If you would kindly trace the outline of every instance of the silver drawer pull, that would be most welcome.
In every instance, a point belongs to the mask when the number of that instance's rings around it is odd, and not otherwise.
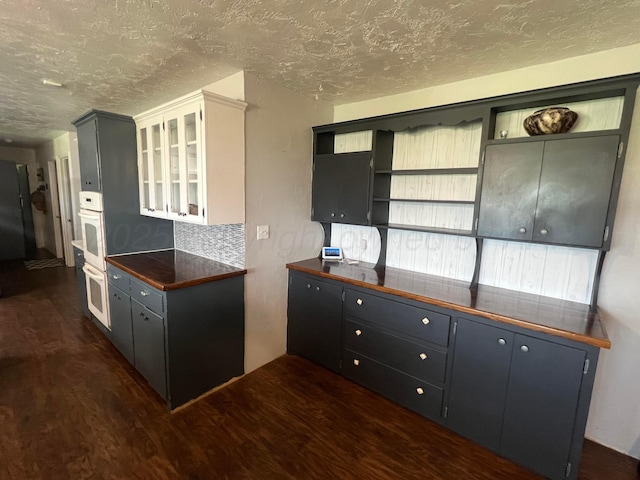
[[[524,345],[522,345],[521,348],[520,348],[522,352],[527,353],[529,350],[528,346]]]
[[[359,359],[354,359],[353,362],[354,365],[357,366],[361,363],[360,362]]]
[[[428,317],[424,317],[422,320],[422,322],[424,325],[428,325],[430,323],[430,319],[429,321]]]
[[[429,357],[424,353],[420,353],[419,358],[420,356],[421,360],[425,360]]]
[[[122,278],[121,275],[117,274],[115,274],[111,277],[115,280],[118,280]]]
[[[359,329],[355,330],[355,332],[356,336],[360,336],[362,333],[363,332]]]
[[[361,305],[363,304],[363,300],[359,298],[356,301],[357,305]]]
[[[143,297],[145,297],[149,295],[149,292],[145,291],[142,291],[140,292]]]
[[[498,341],[498,343],[499,345],[504,346],[506,343],[505,339],[501,338]]]
[[[424,392],[423,388],[419,387],[416,390],[416,391],[419,395],[423,395],[424,393]]]
[[[309,285],[308,283],[306,286],[307,289],[310,289],[311,287],[310,283]]]

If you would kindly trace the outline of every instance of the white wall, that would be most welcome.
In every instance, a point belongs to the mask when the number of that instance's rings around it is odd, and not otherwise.
[[[58,169],[60,159],[65,156],[69,156],[69,165],[71,176],[72,200],[72,206],[74,214],[74,238],[80,238],[81,230],[77,214],[79,210],[79,198],[80,184],[79,161],[77,142],[77,136],[75,132],[64,134],[52,140],[44,142],[36,150],[36,156],[37,166],[43,168],[46,183],[48,187],[54,179],[49,178],[48,167],[48,161],[55,161]],[[36,234],[36,240],[38,247],[43,247],[55,254],[56,252],[51,203],[51,191],[50,186],[45,192],[47,204],[47,214],[34,210],[34,224],[37,217]],[[39,237],[42,243],[37,243]]]
[[[640,377],[637,372],[640,365],[640,318],[637,314],[635,300],[640,279],[640,169],[640,102],[637,102],[631,132],[619,201],[612,247],[606,258],[601,282],[599,302],[603,320],[612,343],[612,350],[602,350],[587,428],[587,437],[612,448],[640,458]],[[640,72],[640,44],[608,51],[512,71],[358,103],[337,106],[334,111],[334,122],[342,121],[463,101],[631,73]]]
[[[246,112],[246,242],[245,314],[245,371],[249,372],[284,354],[286,350],[287,300],[287,276],[286,263],[317,256],[323,243],[322,227],[317,223],[311,222],[312,126],[332,122],[332,110],[330,106],[307,98],[249,74],[245,74],[245,100],[249,105]],[[258,225],[270,225],[270,240],[256,240],[256,229]]]

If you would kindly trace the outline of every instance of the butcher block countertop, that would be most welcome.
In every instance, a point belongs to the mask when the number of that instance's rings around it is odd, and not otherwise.
[[[110,256],[106,257],[106,262],[118,268],[152,286],[160,290],[169,290],[178,289],[246,274],[246,270],[235,267],[182,251],[173,249],[160,251]]]
[[[329,263],[316,258],[288,264],[288,269],[302,272],[382,292],[505,323],[603,348],[610,348],[611,344],[597,312],[591,312],[588,305],[493,287],[481,285],[475,290],[469,289],[468,283],[455,280],[391,268],[377,267],[371,264],[348,265],[344,263]]]

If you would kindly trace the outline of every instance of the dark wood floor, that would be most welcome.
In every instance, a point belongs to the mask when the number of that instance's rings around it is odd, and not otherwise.
[[[18,262],[0,265],[0,283],[6,296],[0,299],[0,480],[113,479],[429,479],[533,479],[538,477],[470,442],[338,376],[297,357],[285,356],[170,416],[161,400],[91,323],[81,315],[77,304],[74,269],[62,267],[27,272]],[[587,441],[580,471],[580,479],[637,479],[635,460]]]

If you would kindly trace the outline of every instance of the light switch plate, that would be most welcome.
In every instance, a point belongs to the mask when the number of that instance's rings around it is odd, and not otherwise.
[[[269,225],[261,225],[257,226],[257,239],[260,240],[269,239],[270,235],[270,229]]]

